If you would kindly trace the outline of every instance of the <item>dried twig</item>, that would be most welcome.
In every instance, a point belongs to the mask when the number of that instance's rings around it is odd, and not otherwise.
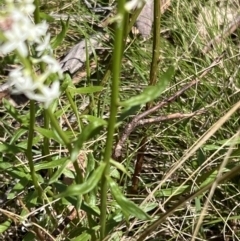
[[[225,52],[224,51],[221,55],[214,59],[214,60],[209,67],[205,69],[205,70],[200,76],[184,86],[184,87],[175,93],[175,94],[159,103],[150,109],[134,117],[130,123],[128,123],[124,130],[122,135],[117,143],[113,152],[113,157],[115,160],[119,160],[122,155],[122,149],[124,144],[128,137],[131,133],[139,124],[138,124],[142,119],[158,110],[163,107],[172,102],[176,99],[186,91],[199,82],[205,75],[209,73],[212,68],[217,65],[221,61],[225,54]]]
[[[137,123],[136,127],[143,126],[155,123],[164,122],[162,121],[167,121],[175,119],[180,119],[191,118],[191,117],[205,113],[207,111],[204,109],[203,109],[190,113],[185,114],[183,113],[175,113],[163,116],[162,116],[151,118],[141,120]]]

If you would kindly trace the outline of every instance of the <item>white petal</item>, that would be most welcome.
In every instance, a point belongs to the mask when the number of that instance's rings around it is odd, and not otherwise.
[[[125,5],[125,9],[130,12],[131,11],[137,8],[141,8],[146,0],[132,0],[128,1]]]
[[[57,73],[61,79],[63,75],[62,74],[62,70],[59,63],[58,64],[57,60],[48,55],[45,55],[41,57],[41,60],[47,64],[48,64],[48,71],[51,73]]]
[[[50,41],[50,33],[48,33],[45,37],[43,42],[39,44],[36,48],[36,51],[38,51],[38,56],[39,56],[46,50],[51,50]]]
[[[52,102],[57,98],[60,96],[60,85],[59,81],[54,81],[51,87],[46,86],[42,86],[41,91],[41,96],[38,97],[40,101],[44,103],[44,108],[46,108],[47,109]]]

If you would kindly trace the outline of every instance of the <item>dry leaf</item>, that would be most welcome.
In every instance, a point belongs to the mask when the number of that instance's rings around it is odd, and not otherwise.
[[[88,55],[90,56],[95,48],[99,47],[101,43],[101,40],[102,34],[100,33],[97,35],[92,36],[89,40],[85,41],[87,40],[84,39],[79,43],[76,45],[71,49],[70,50],[60,62],[61,67],[64,72],[68,71],[71,74],[75,73],[77,71],[83,67],[85,63],[87,58],[86,53],[86,42],[88,46]]]

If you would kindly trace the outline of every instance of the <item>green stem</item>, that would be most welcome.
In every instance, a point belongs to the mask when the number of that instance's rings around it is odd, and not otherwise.
[[[40,21],[40,12],[39,7],[40,5],[39,0],[34,0],[35,9],[34,14],[34,20],[35,24],[39,23]]]
[[[42,196],[42,190],[38,182],[34,166],[32,151],[33,140],[34,136],[34,132],[35,116],[35,102],[32,100],[30,100],[30,119],[28,137],[28,143],[26,157],[27,155],[30,170],[33,183],[35,188],[38,192],[39,197],[41,198]]]
[[[68,88],[65,91],[67,97],[71,107],[77,119],[78,127],[80,132],[82,130],[83,126],[82,120],[80,119],[78,110],[75,103],[74,102],[70,92]]]
[[[44,136],[43,145],[42,156],[46,158],[47,161],[51,161],[51,158],[49,156],[50,152],[49,147],[49,138],[45,137]],[[35,24],[41,23],[40,22],[40,4],[39,0],[34,0],[35,9],[34,14],[34,20]],[[44,129],[49,129],[49,125],[50,121],[47,113],[45,109],[43,114],[44,118]],[[41,62],[40,65],[40,69],[41,73],[44,73],[45,71],[45,64]],[[48,174],[51,176],[51,173]]]
[[[35,115],[35,101],[31,100],[30,101],[30,119],[28,137],[28,142],[26,155],[28,160],[30,170],[32,179],[34,186],[38,193],[38,195],[41,199],[43,195],[43,192],[38,182],[33,160],[32,149],[34,135]],[[34,2],[35,7],[34,16],[35,23],[39,23],[40,22],[39,7],[39,2],[40,1],[36,0]],[[32,70],[31,62],[26,58],[24,58],[18,53],[17,53],[22,62],[26,69]],[[33,77],[33,72],[32,75]]]
[[[132,28],[135,23],[137,18],[142,10],[144,6],[143,6],[140,8],[135,10],[134,14],[131,16],[131,20],[128,24],[127,21],[129,18],[127,14],[124,23],[125,21],[125,25],[127,23],[127,28],[124,35],[123,40],[125,39],[126,39]],[[101,86],[104,86],[108,80],[111,74],[112,63],[115,61],[113,56],[109,62],[110,63],[106,69],[106,71],[101,82]],[[93,107],[93,105],[91,102],[83,112],[82,115],[87,114],[88,114]],[[94,96],[96,97],[100,95],[102,93],[96,93]],[[123,41],[124,43],[125,45],[125,42]]]
[[[118,15],[123,18],[116,24],[115,37],[114,49],[113,58],[114,61],[112,67],[112,85],[111,98],[110,115],[108,123],[107,134],[106,146],[104,156],[104,162],[106,163],[106,167],[101,181],[101,205],[100,209],[101,213],[100,218],[100,223],[101,227],[100,232],[100,240],[104,240],[106,233],[106,221],[107,199],[108,184],[106,178],[109,174],[110,170],[110,161],[114,134],[116,119],[118,103],[119,85],[121,66],[122,53],[124,33],[125,33],[124,28],[125,20],[124,22],[125,12],[124,6],[125,4],[125,0],[119,0],[118,3]]]
[[[157,81],[158,67],[158,62],[160,55],[160,20],[161,16],[160,7],[160,1],[158,0],[154,0],[154,22],[153,45],[152,52],[153,50],[152,58],[150,74],[150,79],[149,84],[151,85],[155,85]]]

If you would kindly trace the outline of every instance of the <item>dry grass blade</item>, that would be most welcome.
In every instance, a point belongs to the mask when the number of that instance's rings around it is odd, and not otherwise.
[[[233,152],[233,148],[235,145],[235,144],[239,137],[240,133],[240,131],[238,131],[233,137],[229,139],[229,142],[232,141],[231,148],[230,147],[222,163],[219,168],[217,175],[211,187],[210,191],[200,215],[194,231],[191,241],[195,241],[197,237],[197,235],[201,227],[202,223],[207,211],[207,209],[213,197],[215,191],[218,186],[221,175],[222,176],[224,168],[225,168],[227,164],[231,154]]]

